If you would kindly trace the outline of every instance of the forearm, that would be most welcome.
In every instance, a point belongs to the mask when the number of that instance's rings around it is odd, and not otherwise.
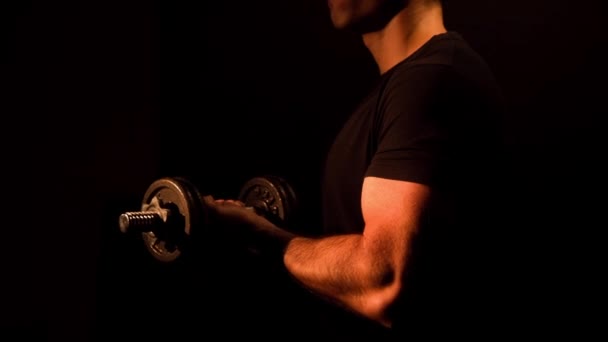
[[[245,229],[249,237],[246,238],[254,249],[283,265],[292,278],[305,288],[333,303],[385,325],[389,325],[385,315],[388,305],[393,301],[398,290],[398,273],[387,246],[367,241],[364,235],[356,234],[332,236],[320,238],[311,238],[299,236],[278,227],[259,216],[249,221],[253,229]]]
[[[263,254],[271,256],[274,259],[281,258],[285,252],[290,241],[296,237],[296,235],[287,230],[281,228],[275,225],[264,218],[256,215],[250,222],[252,226],[251,229],[245,229],[245,239],[250,245],[250,247]],[[282,263],[281,259],[278,263]]]
[[[370,247],[366,245],[363,235],[353,234],[314,239],[299,237],[292,239],[287,246],[284,256],[284,264],[290,274],[305,287],[335,303],[359,314],[387,325],[385,311],[387,303],[393,300],[393,295],[395,291],[394,271],[389,262]]]
[[[360,256],[358,255],[362,244],[362,239],[360,235],[341,235],[319,239],[315,239],[299,237],[292,240],[285,251],[284,258],[285,265],[289,272],[301,282],[307,286],[321,293],[330,295],[334,294],[359,293],[365,286],[365,277],[360,276],[366,269]]]
[[[265,220],[256,220],[254,232],[248,239],[254,248],[265,254],[282,255],[284,265],[289,273],[305,286],[321,294],[333,297],[351,297],[360,296],[364,291],[381,283],[382,270],[386,268],[379,263],[371,266],[372,261],[367,254],[368,249],[364,244],[363,236],[359,234],[342,235],[319,238],[310,238],[299,236],[280,228]]]

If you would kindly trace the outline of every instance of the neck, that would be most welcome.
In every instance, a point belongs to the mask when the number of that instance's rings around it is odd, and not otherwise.
[[[412,3],[407,7],[402,10],[382,29],[378,31],[367,33],[363,35],[363,42],[372,55],[378,67],[381,74],[383,74],[394,66],[408,57],[434,36],[446,32],[443,20],[443,13],[441,5],[435,2],[428,3],[421,1]]]

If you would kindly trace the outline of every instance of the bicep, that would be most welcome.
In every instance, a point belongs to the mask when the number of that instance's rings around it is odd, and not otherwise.
[[[362,212],[365,225],[363,234],[365,243],[368,249],[382,254],[393,266],[399,268],[403,266],[411,237],[418,227],[422,214],[430,196],[430,187],[419,183],[375,177],[365,177],[363,184],[361,202]]]

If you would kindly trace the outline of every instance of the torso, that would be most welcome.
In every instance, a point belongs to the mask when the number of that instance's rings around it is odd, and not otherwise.
[[[488,235],[487,231],[479,235],[481,229],[492,229],[486,224],[494,217],[484,206],[493,204],[491,197],[485,197],[492,191],[486,187],[494,178],[489,175],[492,156],[500,156],[500,144],[499,123],[504,109],[500,91],[488,68],[458,35],[450,32],[436,37],[414,54],[381,77],[375,89],[363,100],[358,108],[348,119],[337,136],[327,156],[323,181],[323,216],[324,232],[328,234],[361,233],[364,228],[361,206],[361,196],[362,184],[382,140],[382,128],[388,125],[380,105],[393,78],[397,75],[406,79],[409,72],[419,66],[447,68],[455,75],[454,88],[444,99],[446,103],[437,104],[436,110],[450,115],[445,117],[456,133],[450,136],[453,141],[450,159],[438,182],[426,184],[434,188],[435,200],[425,219],[425,232],[418,243],[424,255],[419,258],[421,264],[434,270],[431,278],[418,277],[418,296],[415,300],[434,298],[436,291],[443,291],[440,285],[428,285],[434,282],[444,282],[454,275],[455,264],[471,258],[479,246],[473,240]],[[409,163],[405,158],[398,166],[406,171]],[[470,277],[477,265],[462,273]],[[450,293],[465,290],[456,286]],[[422,321],[429,317],[419,312]],[[470,253],[461,253],[465,248],[470,248]],[[404,134],[403,139],[411,138]],[[446,272],[435,271],[440,268]],[[406,313],[404,317],[413,317]],[[488,180],[481,179],[488,176]]]

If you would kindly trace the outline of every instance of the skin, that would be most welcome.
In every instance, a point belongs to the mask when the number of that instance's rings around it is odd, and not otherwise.
[[[214,218],[237,234],[250,237],[258,246],[282,258],[284,266],[297,282],[340,306],[387,327],[392,327],[391,308],[404,289],[404,278],[411,239],[418,229],[421,215],[432,194],[432,189],[425,185],[409,182],[367,176],[364,180],[361,195],[361,207],[365,224],[362,234],[339,235],[319,238],[299,236],[280,228],[251,211],[244,209],[241,202],[228,200],[216,200],[208,195],[205,200]],[[446,32],[443,22],[440,1],[428,0],[395,1],[389,0],[330,0],[329,6],[332,21],[337,29],[353,30],[361,34],[364,43],[375,59],[380,73],[385,72],[417,50],[434,35]]]
[[[417,50],[435,35],[447,32],[443,20],[443,11],[440,1],[436,0],[329,0],[330,16],[334,25],[337,29],[353,31],[361,35],[365,45],[372,55],[381,73],[385,72]]]

